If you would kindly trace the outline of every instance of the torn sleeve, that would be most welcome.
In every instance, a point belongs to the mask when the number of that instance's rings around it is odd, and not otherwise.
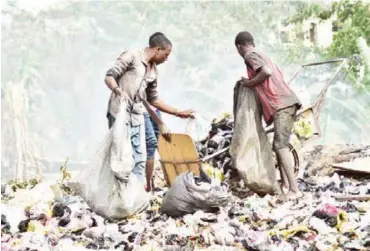
[[[257,52],[253,51],[247,53],[244,58],[247,64],[250,65],[255,72],[258,72],[262,67],[267,66],[268,66],[268,62],[265,61]]]
[[[110,76],[114,78],[117,82],[120,79],[133,62],[134,58],[133,54],[130,52],[123,52],[117,59],[114,65],[107,71],[106,76]]]
[[[147,101],[150,103],[152,103],[159,99],[158,95],[157,86],[157,80],[154,81],[150,83],[149,83],[146,89],[146,93]]]

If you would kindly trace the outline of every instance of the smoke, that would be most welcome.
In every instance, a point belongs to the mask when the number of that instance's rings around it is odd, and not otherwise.
[[[348,77],[343,69],[333,80],[325,96],[324,102],[320,111],[319,124],[323,137],[313,144],[357,144],[361,143],[368,144],[370,141],[370,114],[370,93],[361,88],[361,89],[356,88],[353,84],[349,82]],[[341,63],[333,63],[306,67],[291,84],[292,88],[296,92],[304,106],[308,106],[315,103],[318,99],[319,94],[334,75],[340,64]]]
[[[240,30],[249,30],[255,37],[256,46],[280,65],[287,79],[290,79],[299,65],[319,58],[317,54],[299,52],[301,59],[294,62],[288,60],[292,52],[284,47],[279,38],[279,28],[282,22],[294,12],[295,3],[271,2],[152,2],[81,1],[56,3],[43,8],[22,10],[18,4],[8,5],[2,19],[3,42],[2,47],[2,84],[7,85],[12,81],[18,83],[23,79],[33,79],[34,87],[27,87],[30,94],[30,109],[27,115],[29,136],[37,148],[37,157],[54,160],[63,160],[68,156],[73,160],[80,161],[89,160],[99,145],[108,129],[107,121],[105,116],[110,92],[103,82],[105,73],[124,50],[147,46],[149,36],[156,31],[161,31],[169,37],[174,46],[173,51],[168,61],[159,67],[159,89],[160,97],[169,104],[180,109],[194,108],[199,115],[209,120],[223,112],[232,111],[232,94],[235,81],[246,73],[244,64],[234,47],[234,37]],[[173,132],[183,132],[187,122],[164,114],[164,120]],[[14,139],[9,135],[2,135],[2,147],[8,144]],[[12,127],[7,121],[2,120],[2,126]],[[306,87],[310,88],[311,80],[305,79]],[[17,151],[8,146],[8,152]],[[314,76],[322,75],[319,70]]]

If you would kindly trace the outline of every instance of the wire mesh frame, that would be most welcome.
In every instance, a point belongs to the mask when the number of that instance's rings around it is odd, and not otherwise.
[[[332,76],[321,91],[311,107],[313,114],[315,126],[317,128],[318,132],[318,136],[321,137],[322,133],[319,124],[319,119],[322,107],[325,100],[326,94],[330,86],[334,81],[337,76],[347,62],[349,60],[346,58],[337,58],[339,59],[334,59],[330,60],[311,63],[303,65],[299,68],[292,78],[288,83],[289,86],[298,75],[301,71],[303,69],[307,67],[328,64],[341,62]],[[305,111],[305,110],[297,114],[297,116],[298,116]]]

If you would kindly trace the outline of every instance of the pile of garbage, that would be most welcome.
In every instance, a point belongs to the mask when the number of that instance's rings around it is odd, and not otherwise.
[[[2,213],[1,222],[2,250],[159,250],[323,250],[370,250],[370,176],[368,168],[370,159],[365,157],[368,152],[369,146],[355,150],[362,157],[353,161],[334,165],[328,175],[306,176],[298,181],[304,197],[296,201],[290,201],[280,205],[271,196],[259,197],[255,195],[242,199],[233,196],[214,212],[206,212],[199,210],[177,217],[170,217],[160,210],[168,188],[163,186],[164,180],[160,168],[156,168],[156,191],[151,195],[150,206],[143,212],[119,222],[109,222],[93,212],[81,198],[63,190],[63,196],[55,196],[55,184],[44,182],[26,188],[12,185],[2,185]],[[324,147],[315,147],[306,156],[314,155],[316,159],[335,151]],[[341,176],[337,174],[344,169],[353,169],[354,162],[357,172],[363,172],[359,177],[348,171]],[[343,148],[340,153],[345,154]],[[342,166],[336,169],[337,165]]]
[[[270,195],[262,197],[242,190],[235,197],[231,180],[235,173],[228,150],[233,132],[234,122],[231,115],[226,114],[212,122],[211,129],[206,136],[195,143],[201,158],[209,164],[203,166],[200,176],[195,176],[191,173],[184,173],[178,176],[170,188],[165,186],[165,179],[159,164],[155,171],[155,191],[151,194],[145,194],[144,187],[131,176],[122,163],[130,153],[122,154],[122,145],[127,151],[132,148],[121,143],[125,140],[120,133],[123,119],[118,121],[105,139],[93,169],[88,170],[85,184],[78,183],[85,193],[80,193],[67,184],[74,184],[65,180],[72,179],[65,164],[61,169],[62,177],[60,181],[33,181],[21,183],[13,182],[2,184],[1,195],[2,202],[1,223],[1,250],[13,251],[50,250],[54,251],[75,250],[151,250],[274,250],[278,251],[309,250],[370,250],[370,146],[337,146],[332,148],[324,146],[316,146],[304,152],[298,177],[299,187],[303,194],[301,199],[278,204],[276,198]],[[297,134],[306,137],[310,134],[309,130]]]
[[[205,135],[203,139],[195,142],[196,147],[200,158],[202,158],[215,155],[207,161],[209,164],[218,169],[223,171],[224,174],[234,170],[231,159],[228,149],[231,143],[232,135],[233,135],[234,121],[233,117],[230,114],[226,113],[220,117],[213,120],[211,124],[211,127],[207,135]]]
[[[370,145],[357,145],[343,144],[341,145],[336,145],[329,147],[321,145],[313,146],[305,150],[302,157],[303,161],[301,169],[306,171],[306,176],[326,175],[332,171],[332,169],[337,169],[344,165],[342,163],[350,162],[351,167],[346,171],[355,172],[357,168],[368,165],[367,162],[370,155]],[[357,170],[361,173],[366,172],[370,172],[370,170]],[[342,167],[342,172],[346,172],[345,168]]]
[[[214,167],[224,172],[224,175],[228,177],[234,177],[236,170],[233,165],[229,151],[228,152],[234,130],[234,117],[229,113],[225,113],[212,121],[209,131],[201,138],[198,136],[195,144],[200,158]],[[294,123],[290,141],[291,145],[298,150],[301,148],[301,144],[312,137],[316,131],[315,127],[313,125],[312,114],[310,110],[308,110],[300,115],[299,119]],[[203,125],[198,125],[198,128],[191,124],[189,131],[198,129],[200,133],[206,130]],[[272,141],[271,135],[269,133],[270,141]],[[193,132],[189,132],[190,135]]]

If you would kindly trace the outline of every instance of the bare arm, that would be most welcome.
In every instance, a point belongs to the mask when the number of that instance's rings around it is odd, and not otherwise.
[[[252,87],[261,84],[267,79],[271,76],[272,71],[271,70],[268,66],[264,66],[260,68],[258,74],[252,79],[250,79],[242,78],[242,84],[247,87]]]
[[[144,107],[145,107],[151,117],[157,125],[160,131],[160,132],[168,142],[169,141],[171,140],[170,132],[166,125],[164,123],[160,118],[150,107],[147,101],[145,100],[143,100]]]
[[[177,109],[165,103],[161,100],[159,99],[157,89],[157,82],[155,81],[149,85],[146,90],[147,97],[147,101],[154,107],[158,109],[163,112],[176,116],[176,117],[185,118],[193,117],[193,115],[194,111],[190,110],[180,111]]]
[[[158,99],[151,103],[151,105],[163,112],[176,116],[178,115],[179,112],[180,111],[175,108],[169,105],[165,104],[162,100]]]
[[[157,99],[157,100],[151,103],[151,105],[163,112],[173,115],[177,117],[184,118],[192,118],[194,117],[193,112],[194,114],[194,111],[190,109],[182,111],[176,110],[178,109],[171,107],[173,106],[168,105],[161,100]]]
[[[151,117],[157,125],[159,125],[164,124],[162,120],[159,117],[150,107],[147,101],[145,100],[143,100],[143,103],[146,109]]]
[[[270,77],[272,73],[272,69],[269,66],[268,62],[265,61],[263,57],[260,56],[258,52],[252,51],[254,52],[247,53],[244,58],[248,65],[250,67],[257,73],[255,77],[252,79],[247,79],[242,77],[241,82],[245,87],[252,87],[261,84]]]

